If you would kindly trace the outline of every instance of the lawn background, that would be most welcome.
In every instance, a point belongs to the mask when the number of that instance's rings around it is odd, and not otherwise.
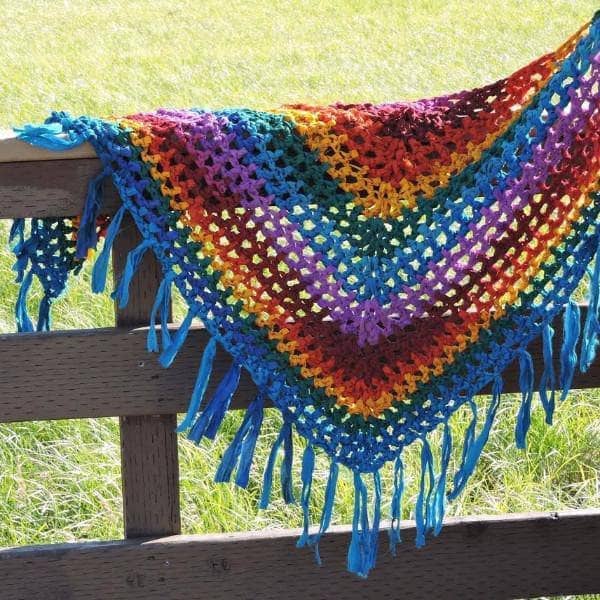
[[[43,119],[54,108],[101,116],[155,108],[243,106],[266,108],[296,101],[316,103],[415,99],[469,88],[497,80],[556,47],[595,13],[597,1],[526,1],[520,0],[389,2],[353,1],[249,2],[205,0],[201,2],[35,1],[0,0],[0,128]],[[88,420],[0,425],[0,546],[122,537],[117,421],[113,419]],[[507,395],[477,471],[462,497],[448,508],[449,514],[480,514],[599,506],[600,426],[598,392],[574,392],[557,410],[554,427],[546,427],[537,400],[526,451],[516,451],[513,436],[517,399]],[[300,508],[275,501],[267,511],[256,510],[265,458],[278,429],[279,416],[270,410],[259,443],[249,490],[211,483],[217,462],[240,421],[240,414],[229,414],[217,442],[196,447],[180,440],[183,529],[187,533],[301,526]],[[108,297],[89,294],[89,274],[85,272],[54,311],[55,328],[82,328],[112,325],[113,309]],[[12,260],[2,240],[0,254],[0,332],[13,331],[12,307],[16,291],[10,270]],[[349,476],[341,477],[334,522],[351,521],[352,488]],[[317,515],[323,495],[327,461],[318,457],[313,509]],[[415,499],[418,456],[415,448],[407,451],[408,497]],[[458,437],[467,424],[466,415],[458,414],[452,426]],[[7,226],[1,225],[0,240],[6,239]],[[408,519],[411,500],[406,501],[404,517]]]

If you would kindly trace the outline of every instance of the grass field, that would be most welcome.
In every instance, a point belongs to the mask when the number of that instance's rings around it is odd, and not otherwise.
[[[248,106],[264,108],[287,102],[380,101],[419,98],[467,88],[498,79],[557,46],[595,12],[598,0],[548,0],[424,1],[249,2],[206,0],[201,2],[47,1],[0,0],[0,12],[4,23],[0,43],[0,128],[43,119],[51,109],[65,109],[75,114],[109,115],[164,106]],[[0,426],[0,546],[122,536],[117,423],[113,418],[90,421],[39,422]],[[463,496],[449,508],[449,514],[477,514],[599,506],[600,494],[600,401],[598,392],[574,392],[558,409],[553,428],[545,426],[539,406],[535,407],[527,451],[515,450],[513,435],[517,399],[507,395],[477,472]],[[266,512],[256,510],[262,470],[255,468],[248,491],[211,483],[218,458],[240,421],[240,415],[232,413],[215,445],[180,442],[184,533],[300,526],[300,508],[276,501]],[[81,328],[112,325],[112,306],[107,296],[92,297],[86,271],[54,311],[55,328]],[[10,273],[11,258],[2,241],[0,253],[0,332],[13,330],[12,303],[17,291]],[[335,522],[351,521],[352,489],[349,476],[343,475],[336,504]],[[269,411],[258,446],[256,464],[262,466],[278,428],[278,415]],[[408,494],[414,496],[418,457],[415,450],[408,450]],[[320,506],[324,488],[326,461],[319,459],[313,501]],[[467,417],[459,414],[453,423],[456,433],[467,426]],[[7,226],[0,226],[0,241],[6,238]]]

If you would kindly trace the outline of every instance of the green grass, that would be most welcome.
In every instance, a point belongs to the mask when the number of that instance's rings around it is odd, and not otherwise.
[[[597,9],[597,0],[527,1],[520,0],[389,2],[359,1],[311,2],[204,2],[34,1],[0,0],[4,25],[0,43],[0,127],[40,120],[53,108],[97,115],[119,114],[162,106],[249,106],[265,108],[287,102],[380,101],[418,98],[473,87],[502,77],[557,46]],[[117,422],[112,419],[2,425],[0,431],[0,546],[122,536]],[[505,397],[494,430],[477,471],[463,496],[448,509],[455,515],[562,509],[599,506],[600,429],[598,392],[574,392],[558,409],[553,428],[544,425],[540,408],[536,406],[526,452],[515,450],[513,435],[517,398]],[[196,446],[180,441],[183,527],[188,533],[300,526],[300,509],[277,500],[267,511],[256,510],[262,469],[254,468],[248,491],[211,483],[217,460],[240,421],[240,414],[230,414],[216,443]],[[91,327],[112,325],[113,307],[107,296],[91,296],[87,272],[70,286],[70,295],[54,308],[55,328]],[[11,256],[3,249],[0,253],[0,332],[13,330],[12,304],[16,291],[10,275]],[[335,522],[350,522],[353,490],[348,475],[343,473],[336,504]],[[278,428],[279,416],[269,410],[257,451],[256,465],[262,466]],[[414,448],[407,451],[408,497],[414,499],[419,458]],[[313,504],[316,511],[324,491],[326,461],[319,456]],[[457,414],[453,426],[457,435],[466,427],[467,415]],[[405,502],[405,518],[412,501]]]

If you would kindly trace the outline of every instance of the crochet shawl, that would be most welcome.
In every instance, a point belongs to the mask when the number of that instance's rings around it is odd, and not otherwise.
[[[284,420],[264,469],[261,508],[268,505],[274,476],[278,470],[284,499],[293,503],[292,429],[304,437],[300,499],[305,523],[298,545],[315,547],[330,523],[340,465],[352,471],[355,493],[353,528],[348,553],[348,570],[364,577],[375,564],[382,509],[389,518],[390,551],[399,543],[403,479],[402,449],[416,442],[422,447],[419,491],[413,509],[419,546],[441,529],[446,501],[458,496],[472,473],[488,437],[501,399],[503,370],[518,360],[522,395],[515,433],[517,446],[524,447],[535,390],[551,423],[556,397],[565,398],[577,366],[585,372],[596,353],[600,288],[599,231],[600,13],[561,46],[505,78],[477,89],[417,101],[376,104],[287,105],[275,110],[159,110],[106,119],[55,113],[42,125],[16,129],[22,141],[59,151],[90,142],[104,167],[90,185],[82,214],[72,219],[17,219],[10,231],[20,289],[15,307],[18,331],[49,330],[51,303],[63,293],[69,274],[79,271],[86,257],[94,255],[92,290],[103,291],[110,250],[125,213],[132,217],[144,240],[130,254],[113,296],[122,307],[128,301],[128,286],[145,252],[154,253],[164,273],[149,320],[148,346],[168,368],[179,350],[193,321],[198,318],[211,336],[202,356],[188,411],[178,428],[194,442],[215,437],[244,368],[259,389],[218,468],[215,480],[247,485],[266,399],[278,408]],[[321,516],[309,510],[316,450],[325,453],[331,461]],[[226,350],[233,363],[212,397],[204,397],[217,345]],[[449,473],[453,445],[450,418],[463,404],[473,415],[463,439],[455,441],[458,469]],[[172,288],[184,298],[188,313],[173,336],[167,329]],[[107,178],[115,184],[122,202],[116,215],[102,217],[102,187]],[[27,293],[35,276],[44,288],[36,325],[27,314]],[[580,328],[580,311],[571,296],[587,273],[589,277],[589,311]],[[381,507],[381,467],[392,461],[394,472],[391,506]],[[528,344],[541,336],[544,368],[536,387]],[[552,323],[561,312],[565,322],[558,370],[554,368]],[[441,447],[431,448],[430,432],[440,428]],[[475,398],[484,388],[493,390],[491,396]]]

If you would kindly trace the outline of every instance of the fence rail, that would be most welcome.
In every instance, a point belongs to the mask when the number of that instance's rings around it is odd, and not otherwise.
[[[441,535],[420,550],[414,547],[414,526],[407,522],[403,528],[405,542],[394,559],[382,548],[378,566],[364,582],[346,572],[345,559],[349,527],[336,527],[321,540],[321,551],[326,565],[319,569],[310,551],[294,550],[297,531],[269,531],[184,537],[180,533],[177,442],[174,430],[177,412],[185,411],[207,335],[201,328],[193,329],[173,366],[164,370],[145,349],[145,326],[159,277],[157,262],[148,254],[131,285],[129,307],[116,312],[116,328],[46,333],[0,335],[0,421],[119,416],[120,422],[125,540],[0,549],[0,597],[7,600],[28,599],[160,599],[298,598],[507,598],[594,592],[600,591],[600,510],[449,519]],[[62,155],[36,150],[6,135],[0,135],[0,218],[64,216],[80,214],[88,180],[101,168],[89,145]],[[137,234],[130,222],[116,240],[112,259],[116,278],[120,274],[127,251],[137,244]],[[600,365],[596,364],[585,375],[577,374],[573,388],[600,387]],[[232,408],[245,407],[255,392],[249,377],[243,377]],[[230,362],[223,352],[215,360],[213,381],[226,372]],[[517,370],[514,364],[505,373],[505,391],[517,391]],[[103,213],[111,214],[119,204],[114,189],[108,191]],[[539,343],[530,348],[536,369],[541,369],[542,353]],[[561,343],[561,325],[556,323],[556,347]]]

